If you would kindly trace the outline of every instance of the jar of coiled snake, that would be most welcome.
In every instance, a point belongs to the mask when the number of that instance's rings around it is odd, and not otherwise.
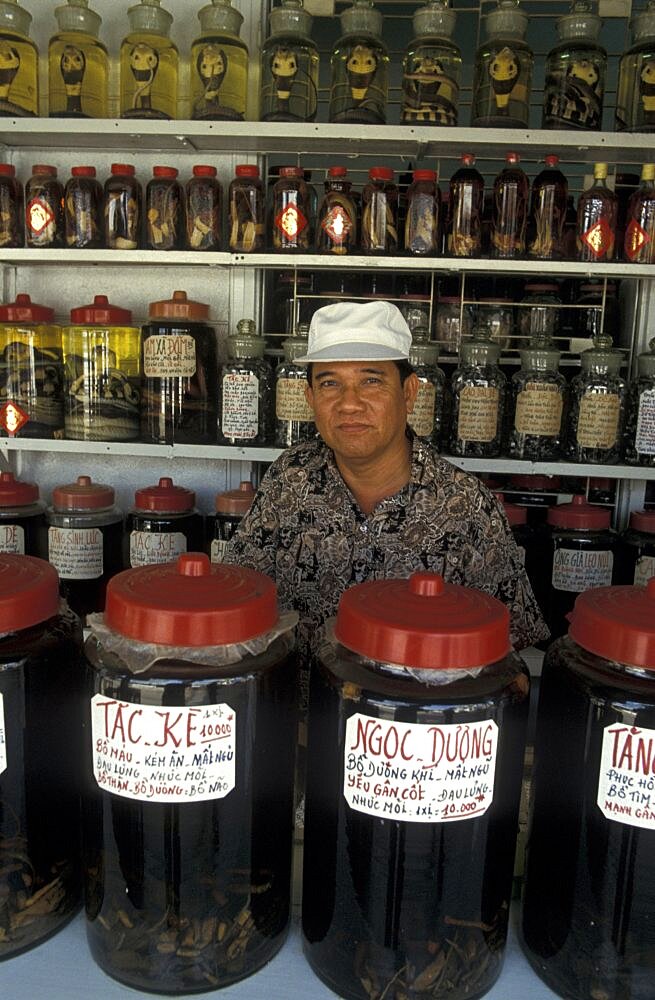
[[[93,957],[105,972],[134,989],[180,994],[214,990],[249,976],[271,959],[284,942],[289,922],[296,719],[294,633],[295,613],[279,614],[274,582],[258,572],[230,565],[212,565],[204,553],[186,553],[173,564],[144,566],[121,573],[109,583],[105,614],[91,617],[86,653],[90,665],[87,710],[85,829],[85,890],[88,939]]]
[[[79,620],[60,598],[56,570],[45,561],[29,556],[1,553],[0,564],[0,962],[37,945],[62,928],[77,911],[81,902],[80,792],[81,778],[83,660],[82,656],[82,631]]]
[[[134,498],[134,507],[127,513],[125,534],[123,539],[124,563],[126,568],[173,561],[180,555],[188,551],[201,551],[204,537],[202,516],[195,507],[195,491],[175,484],[170,477],[160,477],[158,484],[137,489]]]
[[[65,380],[65,436],[71,440],[132,441],[138,439],[140,422],[140,329],[132,325],[132,312],[110,303],[105,295],[95,295],[93,303],[70,309],[70,324],[62,328]]]

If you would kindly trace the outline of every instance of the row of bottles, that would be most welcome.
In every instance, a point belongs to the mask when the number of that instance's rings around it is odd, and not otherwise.
[[[599,129],[601,125],[608,55],[597,39],[602,25],[589,0],[573,0],[570,13],[557,18],[558,44],[547,54],[542,128]],[[529,19],[516,0],[498,0],[497,8],[484,17],[487,39],[479,46],[474,67],[471,125],[488,127],[523,127],[528,125],[534,56],[525,39]],[[452,40],[457,16],[445,0],[431,0],[413,13],[414,35],[402,60],[401,123],[455,126],[458,122],[462,64],[461,48]],[[387,119],[390,56],[383,38],[383,17],[370,0],[355,0],[340,16],[342,34],[331,55],[329,122],[383,124]],[[69,0],[54,10],[59,29],[48,46],[49,115],[60,117],[108,117],[109,53],[99,37],[101,18],[84,0]],[[269,33],[261,52],[260,116],[263,121],[313,121],[317,115],[319,55],[311,34],[312,19],[300,0],[283,0],[269,15]],[[172,119],[177,117],[179,52],[170,35],[173,18],[156,0],[142,0],[127,10],[129,29],[120,47],[120,117]],[[239,35],[244,16],[226,0],[213,0],[199,10],[200,32],[190,49],[191,117],[198,120],[244,120],[247,106],[249,52]],[[14,0],[1,0],[0,30],[7,52],[0,94],[0,115],[37,115],[39,111],[38,54],[29,34],[31,15]],[[648,72],[655,50],[655,1],[651,0],[632,20],[634,43],[620,60],[616,128],[647,132],[655,129]]]

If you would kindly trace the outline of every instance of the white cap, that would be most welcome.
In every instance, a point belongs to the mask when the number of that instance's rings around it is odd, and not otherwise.
[[[408,360],[412,340],[411,332],[399,309],[394,305],[385,301],[341,302],[322,307],[315,312],[311,320],[308,339],[308,349],[306,355],[296,358],[295,362],[341,361]]]

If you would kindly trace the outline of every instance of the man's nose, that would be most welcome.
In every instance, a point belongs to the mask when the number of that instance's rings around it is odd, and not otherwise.
[[[342,387],[339,399],[340,408],[349,410],[361,408],[363,404],[361,394],[358,386],[354,385],[346,385]]]

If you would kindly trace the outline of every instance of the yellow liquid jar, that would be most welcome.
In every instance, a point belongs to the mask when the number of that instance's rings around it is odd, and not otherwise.
[[[123,40],[120,51],[120,117],[136,119],[175,119],[177,115],[178,66],[179,60],[177,46],[168,38],[173,17],[160,6],[160,0],[140,0],[139,4],[128,10],[130,32]]]
[[[0,0],[0,116],[39,116],[38,64],[38,49],[29,37],[29,30],[32,19],[31,14],[20,6],[16,0]]]
[[[88,7],[88,0],[68,0],[67,4],[54,9],[59,30],[50,40],[48,51],[49,117],[84,118],[104,118],[108,116],[108,82],[109,68],[107,48],[97,39],[102,18]]]
[[[231,0],[212,0],[211,4],[202,8],[198,13],[202,35],[194,41],[191,50],[190,72],[191,84],[192,118],[198,120],[245,120],[247,92],[248,49],[238,36],[244,17],[231,6]]]

